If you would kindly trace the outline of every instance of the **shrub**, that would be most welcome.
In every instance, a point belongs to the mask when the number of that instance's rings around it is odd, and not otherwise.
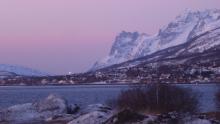
[[[137,111],[145,109],[147,106],[147,102],[146,91],[144,89],[135,87],[134,88],[124,91],[122,91],[118,97],[115,101],[116,101],[116,107],[120,108],[121,109],[128,109],[137,110]]]
[[[129,89],[125,91],[122,91],[115,101],[116,103],[116,107],[119,109],[130,109],[134,111],[140,111],[159,112],[161,113],[166,112],[176,111],[179,112],[196,112],[198,109],[198,93],[193,92],[191,89],[187,88],[182,88],[174,85],[162,84],[150,84],[152,85],[141,86],[143,87],[138,87],[134,86]]]

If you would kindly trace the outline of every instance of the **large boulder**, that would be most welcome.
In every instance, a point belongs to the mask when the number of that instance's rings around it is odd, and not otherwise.
[[[101,124],[108,120],[113,114],[113,113],[112,109],[108,107],[101,104],[96,104],[94,105],[90,105],[86,107],[79,112],[80,115],[75,119],[68,123],[69,124]]]
[[[148,123],[149,119],[150,120],[149,116],[146,116],[130,110],[128,109],[124,109],[126,110],[123,110],[119,112],[106,121],[105,124],[128,124],[133,123],[131,124],[138,122],[140,122],[145,121],[143,122]]]
[[[37,112],[41,114],[43,117],[47,118],[55,115],[67,113],[67,106],[68,108],[67,102],[66,100],[56,95],[49,95],[47,98],[39,102],[33,104],[33,107],[36,108]]]
[[[15,123],[36,122],[38,121],[39,122],[47,119],[48,118],[59,115],[66,114],[67,112],[67,101],[62,98],[56,95],[49,95],[48,97],[43,100],[40,101],[35,103],[29,103],[20,105],[16,105],[3,110],[0,113],[0,123],[7,122]]]

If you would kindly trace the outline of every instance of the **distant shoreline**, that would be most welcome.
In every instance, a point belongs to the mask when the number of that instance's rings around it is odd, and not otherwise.
[[[62,86],[122,86],[137,85],[147,85],[143,83],[133,83],[135,84],[127,83],[119,83],[103,84],[84,83],[82,84],[60,84],[62,85],[57,84],[41,85],[0,85],[0,87],[21,87],[19,86],[23,87],[23,86],[25,87],[38,86],[42,87],[53,86],[57,87]],[[220,85],[220,82],[202,82],[200,83],[160,83],[162,84],[181,85],[185,84],[190,85],[196,85],[211,84],[215,84]],[[149,85],[149,84],[150,83],[146,84]]]

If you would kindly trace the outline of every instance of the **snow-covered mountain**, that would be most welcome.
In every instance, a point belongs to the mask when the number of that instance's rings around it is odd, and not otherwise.
[[[116,83],[114,82],[123,83],[150,83],[154,82],[159,83],[157,82],[164,83],[183,83],[206,82],[220,82],[220,27],[215,27],[215,28],[204,32],[194,37],[190,40],[182,44],[164,49],[142,57],[104,68],[89,72],[85,77],[86,78],[81,77],[82,80],[87,78],[87,82],[96,81],[105,81],[111,83]],[[93,76],[95,78],[90,78]]]
[[[4,78],[18,76],[14,73],[5,71],[0,71],[0,79],[3,79]]]
[[[116,69],[126,68],[130,68],[141,65],[146,64],[158,63],[160,64],[164,62],[170,65],[177,64],[175,65],[181,64],[202,63],[202,62],[207,63],[211,63],[215,62],[219,63],[220,61],[220,55],[219,57],[220,51],[220,27],[213,29],[205,32],[195,37],[187,42],[186,43],[160,50],[152,54],[139,58],[121,63],[112,67],[113,66],[108,67],[111,69],[118,68]]]
[[[9,65],[5,64],[0,64],[0,76],[13,76],[17,75],[22,76],[44,76],[48,75],[48,74],[41,72],[40,72],[36,70],[20,66]]]
[[[92,69],[95,70],[109,66],[138,58],[155,53],[155,52],[171,47],[179,45],[186,43],[190,41],[194,38],[209,31],[214,30],[220,26],[220,10],[193,11],[187,10],[181,15],[176,17],[176,19],[161,29],[160,29],[158,33],[152,36],[147,35],[143,33],[143,34],[136,32],[132,33],[124,31],[117,36],[114,44],[113,45],[109,55],[100,61],[96,62]],[[196,48],[192,51],[199,51],[201,52],[210,47],[217,44],[211,41],[207,41],[206,45],[201,44]]]

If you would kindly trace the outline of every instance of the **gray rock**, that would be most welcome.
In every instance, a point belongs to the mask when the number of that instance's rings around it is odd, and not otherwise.
[[[90,113],[91,112],[98,111],[107,112],[113,110],[111,108],[102,104],[92,104],[94,105],[89,105],[81,110],[80,113],[83,114]]]
[[[184,123],[187,124],[212,124],[209,120],[203,119],[194,119],[194,120],[186,122]]]
[[[34,108],[36,108],[37,112],[41,114],[45,117],[47,117],[45,118],[53,116],[55,115],[67,113],[67,101],[60,97],[56,95],[49,95],[47,98],[39,102],[33,104]]]
[[[30,103],[19,105],[17,105],[13,106],[1,111],[0,114],[0,123],[6,122],[21,123],[41,121],[46,120],[46,119],[54,116],[61,115],[67,113],[67,101],[58,96],[54,95],[49,95],[48,97],[41,101],[34,103]]]
[[[130,110],[128,109],[124,109],[126,110],[123,110],[114,115],[104,123],[107,124],[129,124],[139,122],[145,121],[146,122],[149,117],[138,113]]]
[[[72,104],[68,105],[67,113],[70,114],[75,114],[79,112],[80,108],[77,104]]]
[[[101,104],[96,104],[94,105],[90,105],[85,108],[79,112],[80,116],[77,118],[68,123],[69,124],[101,124],[108,120],[113,114],[113,113],[112,109],[108,107]]]

